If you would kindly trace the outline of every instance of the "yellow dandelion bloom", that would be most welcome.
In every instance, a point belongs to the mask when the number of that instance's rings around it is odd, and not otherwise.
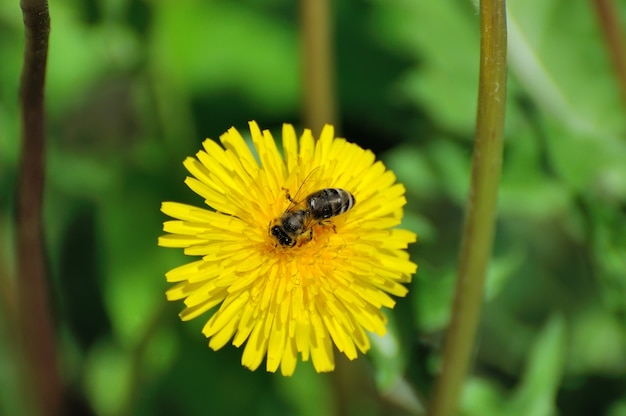
[[[230,341],[238,348],[245,343],[241,364],[252,370],[257,369],[265,357],[267,371],[275,372],[280,365],[282,375],[293,375],[299,355],[304,362],[311,358],[316,372],[334,370],[333,344],[351,360],[370,349],[367,331],[383,336],[386,322],[381,307],[394,308],[395,302],[390,295],[406,296],[406,286],[417,267],[404,249],[417,238],[413,232],[395,228],[400,223],[405,203],[405,189],[371,152],[334,136],[333,126],[325,126],[318,140],[306,129],[299,139],[292,125],[284,125],[282,135],[283,158],[270,131],[261,131],[255,122],[250,122],[253,151],[233,127],[220,137],[221,146],[208,138],[194,158],[188,157],[183,163],[191,175],[185,182],[212,209],[206,209],[174,202],[163,202],[161,211],[174,219],[163,224],[166,234],[158,239],[159,246],[182,248],[187,255],[201,258],[165,273],[167,281],[175,284],[167,292],[168,301],[184,300],[185,308],[180,314],[181,320],[189,320],[211,311],[211,316],[202,330],[212,349],[217,350]],[[306,203],[295,204],[312,193],[327,188],[343,189],[354,197],[354,205],[320,219]],[[287,213],[297,211],[303,228],[294,230],[281,221]],[[275,225],[291,233],[293,241],[281,241],[272,230]]]

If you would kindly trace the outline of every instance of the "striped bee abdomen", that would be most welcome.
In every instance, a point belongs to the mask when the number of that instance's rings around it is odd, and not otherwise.
[[[313,218],[320,220],[328,219],[341,214],[351,209],[356,202],[354,196],[349,192],[340,188],[326,188],[309,195],[307,198],[307,206]]]

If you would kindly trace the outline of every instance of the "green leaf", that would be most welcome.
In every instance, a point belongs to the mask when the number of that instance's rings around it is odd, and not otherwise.
[[[277,111],[290,109],[297,105],[298,73],[297,39],[293,34],[293,29],[278,18],[271,20],[243,4],[236,2],[168,2],[159,4],[155,10],[154,23],[155,31],[150,48],[151,61],[160,72],[174,79],[191,93],[222,90],[227,88],[245,92],[244,96],[266,109]]]
[[[131,388],[130,383],[132,370],[131,359],[129,355],[109,341],[104,341],[91,349],[87,358],[84,369],[85,385],[87,395],[97,414],[106,416],[119,414],[127,393]]]
[[[503,391],[495,384],[486,379],[476,377],[472,377],[464,384],[460,407],[464,416],[498,416],[503,415],[502,410],[505,404]]]
[[[157,247],[157,240],[165,217],[159,211],[159,202],[151,194],[133,191],[133,185],[130,183],[107,195],[100,204],[99,229],[103,243],[103,251],[107,259],[103,272],[107,277],[104,290],[107,307],[114,333],[125,346],[135,345],[154,317],[167,302],[165,296],[166,284],[164,274],[171,268],[190,260],[178,252]]]
[[[573,320],[568,369],[575,374],[600,373],[621,377],[626,371],[626,334],[622,323],[608,310],[599,305],[593,305],[580,311],[574,316]]]
[[[620,138],[602,135],[602,136],[567,131],[561,126],[550,123],[547,133],[549,136],[548,147],[550,159],[559,177],[566,181],[569,186],[577,191],[584,192],[590,188],[597,188],[608,195],[626,197],[626,163],[626,143]]]
[[[293,409],[294,414],[305,416],[315,416],[320,414],[331,415],[335,413],[333,392],[331,380],[334,375],[323,375],[317,374],[309,363],[298,363],[297,369],[293,376],[289,378],[281,377],[276,377],[275,380],[279,388],[279,393]]]
[[[381,391],[386,391],[396,384],[403,377],[406,367],[406,357],[403,353],[402,347],[403,343],[401,338],[394,318],[392,314],[387,314],[388,321],[387,328],[387,333],[382,337],[375,334],[370,334],[371,347],[370,356],[376,369],[375,378],[376,383]]]
[[[528,361],[521,382],[517,387],[503,414],[524,416],[528,415],[539,416],[546,416],[555,414],[555,406],[556,396],[561,380],[564,366],[566,338],[565,330],[566,326],[564,318],[557,314],[551,317],[537,338],[529,354]]]
[[[442,270],[433,270],[428,265],[422,264],[418,272],[414,277],[411,298],[416,324],[419,330],[427,333],[441,330],[447,325],[450,316],[455,282],[456,268],[451,265]]]
[[[515,137],[508,141],[505,156],[499,200],[499,210],[502,217],[537,221],[556,218],[561,218],[571,211],[571,207],[573,196],[571,191],[563,185],[562,181],[550,174],[542,164],[544,156],[541,141],[531,129],[530,123],[526,122],[517,127]]]
[[[501,291],[510,278],[514,276],[521,266],[525,258],[524,254],[520,250],[512,249],[502,255],[493,258],[490,262],[487,274],[487,278],[485,292],[485,297],[487,301],[494,299]]]
[[[401,89],[407,98],[425,110],[440,124],[463,134],[473,131],[475,120],[478,82],[479,52],[478,20],[470,5],[451,2],[395,0],[382,2],[378,18],[380,27],[390,46],[411,56],[420,64],[411,70],[399,81]]]
[[[619,90],[605,48],[598,46],[603,44],[598,28],[598,23],[590,2],[571,2],[551,0],[514,0],[507,2],[510,64],[511,71],[542,110],[554,117],[570,131],[597,138],[620,135],[626,126],[626,120],[623,116],[624,108],[620,101]]]

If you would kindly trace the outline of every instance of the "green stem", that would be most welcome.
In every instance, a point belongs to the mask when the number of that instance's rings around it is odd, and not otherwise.
[[[624,41],[623,34],[620,26],[618,10],[612,0],[593,0],[592,2],[598,16],[600,30],[602,31],[615,72],[617,76],[623,102],[626,106],[626,45]]]
[[[312,130],[314,137],[318,138],[324,124],[332,124],[335,128],[335,134],[340,129],[337,125],[337,112],[335,98],[334,62],[332,44],[332,25],[330,0],[301,0],[302,61],[303,97],[303,117],[304,125]],[[340,416],[348,414],[347,407],[347,397],[350,391],[350,384],[345,382],[351,375],[340,357],[336,357],[336,367],[332,376],[333,384],[336,394],[336,414]]]
[[[429,414],[433,416],[446,416],[455,414],[469,363],[484,294],[485,276],[491,253],[495,226],[499,180],[501,171],[506,92],[506,65],[507,45],[505,0],[481,0],[480,5],[480,72],[476,134],[469,196],[461,246],[455,297],[451,321],[445,340],[442,371],[437,381]]]
[[[336,126],[337,118],[337,112],[335,98],[335,88],[334,63],[332,45],[332,23],[330,7],[330,0],[301,0],[302,49],[302,58],[304,121],[306,127],[312,129],[316,138],[324,124],[332,124]]]

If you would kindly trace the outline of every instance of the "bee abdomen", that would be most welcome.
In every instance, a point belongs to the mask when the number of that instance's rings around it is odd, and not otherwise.
[[[307,199],[307,204],[313,217],[318,220],[327,219],[341,214],[351,209],[355,203],[355,197],[349,192],[340,188],[325,188],[310,195]]]

